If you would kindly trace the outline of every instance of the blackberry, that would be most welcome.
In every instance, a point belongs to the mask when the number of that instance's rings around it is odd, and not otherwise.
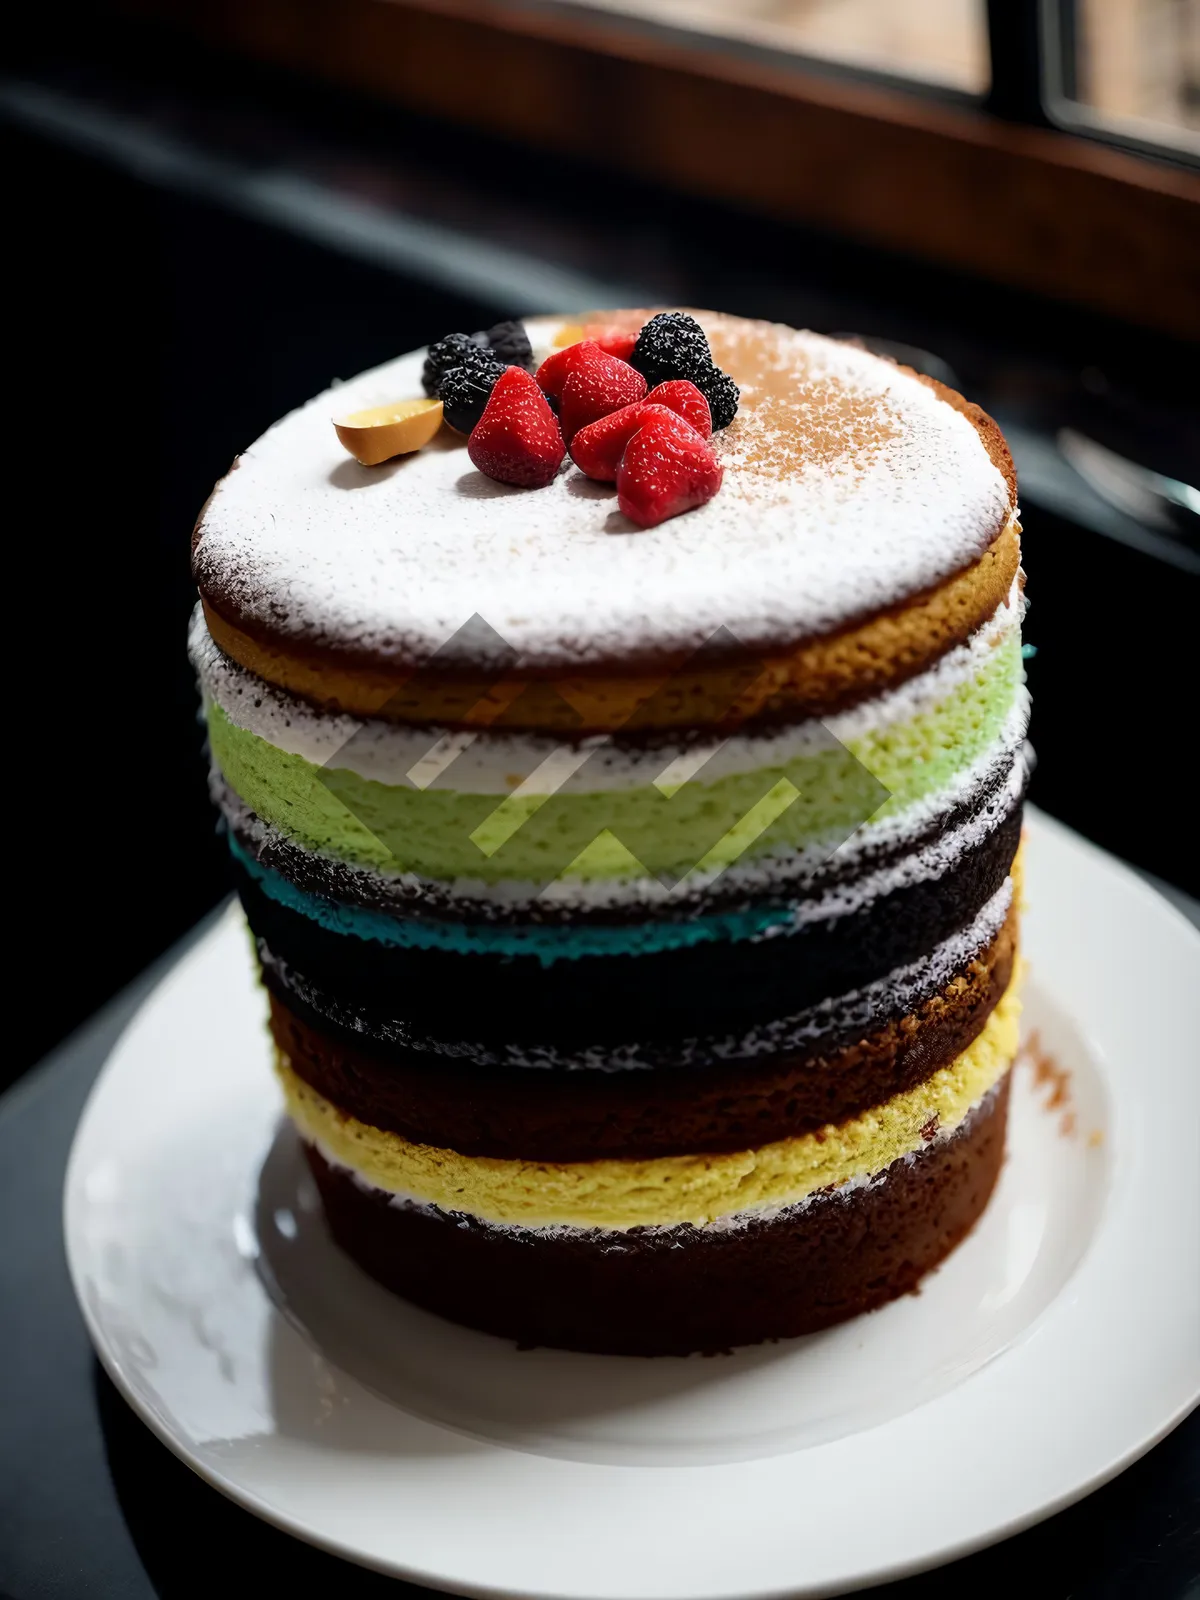
[[[695,319],[683,312],[665,312],[654,316],[642,327],[629,360],[631,365],[643,375],[651,388],[671,379],[686,379],[697,383],[697,375],[708,371],[713,365],[707,338]]]
[[[740,390],[733,378],[710,362],[709,370],[691,379],[709,403],[714,433],[731,424],[738,409],[740,398]]]
[[[506,365],[517,365],[531,371],[533,366],[532,346],[523,323],[518,320],[506,320],[495,325],[484,334],[475,336],[487,345],[499,361]]]
[[[443,374],[440,381],[440,393],[445,421],[459,433],[469,434],[478,422],[499,377],[506,370],[489,351],[474,347],[464,352],[461,362]]]
[[[445,336],[429,346],[422,372],[422,384],[426,394],[432,398],[441,397],[440,383],[447,372],[461,363],[469,353],[486,346],[486,334],[469,335],[460,331]]]

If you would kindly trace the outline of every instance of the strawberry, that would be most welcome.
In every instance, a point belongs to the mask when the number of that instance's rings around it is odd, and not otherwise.
[[[584,339],[555,352],[542,363],[536,374],[537,382],[545,394],[555,401],[560,400],[567,376],[577,362],[587,362],[603,354],[594,340]]]
[[[627,332],[615,327],[599,325],[588,325],[585,329],[585,337],[595,342],[602,351],[627,362],[637,342],[638,331]]]
[[[597,352],[576,361],[568,370],[561,394],[560,415],[564,438],[569,446],[577,431],[601,417],[644,398],[648,389],[646,380],[625,362],[604,353],[593,346]]]
[[[645,403],[661,405],[683,417],[707,440],[713,432],[711,411],[708,401],[695,384],[685,379],[676,379],[660,383],[648,392]]]
[[[643,423],[658,417],[685,421],[666,406],[653,404],[647,399],[611,413],[579,430],[571,442],[570,453],[576,465],[590,478],[603,482],[615,483],[621,459],[628,441]]]
[[[655,416],[637,430],[627,444],[616,478],[619,510],[639,526],[645,529],[709,501],[721,486],[723,471],[710,444],[681,418]]]
[[[537,381],[524,369],[516,365],[507,367],[497,381],[480,418],[468,439],[468,454],[475,467],[497,481],[531,488],[544,487],[554,479],[566,453],[560,427]]]
[[[570,453],[576,465],[588,476],[598,481],[614,482],[625,445],[642,422],[663,411],[682,418],[704,439],[711,437],[711,417],[707,401],[693,384],[685,380],[673,380],[658,386],[647,395],[645,400],[608,414],[578,430],[570,442]]]

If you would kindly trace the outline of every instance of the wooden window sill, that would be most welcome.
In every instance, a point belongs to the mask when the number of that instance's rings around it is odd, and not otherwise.
[[[528,144],[605,163],[680,190],[795,221],[1183,337],[1200,338],[1200,178],[1184,169],[1149,161],[1066,133],[1016,126],[962,105],[709,49],[685,48],[661,34],[616,26],[613,15],[540,11],[484,0],[122,0],[121,11],[184,28],[213,45],[388,98],[409,108]]]

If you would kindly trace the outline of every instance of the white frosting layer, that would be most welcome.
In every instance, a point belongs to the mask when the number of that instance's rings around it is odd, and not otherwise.
[[[930,670],[845,712],[783,728],[711,741],[668,739],[632,746],[614,741],[613,736],[594,736],[569,747],[550,736],[494,730],[455,733],[324,712],[258,678],[224,655],[213,642],[198,607],[188,636],[191,655],[205,692],[233,723],[281,750],[320,766],[327,764],[385,784],[449,789],[461,793],[509,793],[518,781],[510,776],[544,770],[559,753],[588,752],[588,791],[608,791],[665,783],[670,775],[682,782],[720,751],[723,774],[773,767],[829,746],[830,736],[845,743],[929,712],[983,668],[994,650],[1020,629],[1025,604],[1015,581],[1008,597],[970,639],[940,658]]]
[[[822,633],[937,583],[979,558],[1009,514],[1008,489],[971,422],[914,377],[864,350],[809,333],[780,330],[778,366],[787,376],[794,420],[832,442],[832,454],[800,464],[787,438],[764,433],[749,386],[737,421],[714,441],[727,467],[722,491],[703,508],[639,533],[616,511],[611,492],[568,467],[548,488],[531,492],[494,483],[472,468],[463,447],[446,432],[426,450],[381,467],[363,468],[348,457],[334,434],[330,417],[420,393],[421,351],[409,354],[327,391],[276,424],[245,452],[206,507],[196,557],[197,579],[288,638],[403,661],[424,661],[477,613],[530,665],[559,667],[624,659],[648,642],[661,649],[696,648],[724,627],[750,648]],[[841,422],[846,395],[860,398],[872,422],[868,441]],[[761,445],[790,456],[782,479],[749,465]],[[558,325],[543,321],[533,331],[544,342]]]

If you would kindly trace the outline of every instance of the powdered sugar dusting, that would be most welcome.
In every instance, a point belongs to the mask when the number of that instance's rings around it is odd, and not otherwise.
[[[725,487],[707,506],[651,530],[637,531],[617,511],[612,493],[568,467],[545,489],[525,492],[486,480],[447,433],[417,455],[365,469],[345,455],[330,425],[330,416],[418,394],[422,351],[400,358],[319,396],[268,430],[217,488],[204,515],[195,561],[197,581],[223,612],[309,646],[403,663],[422,661],[478,612],[534,667],[584,666],[644,653],[695,648],[723,626],[752,648],[819,634],[938,582],[980,556],[1010,512],[1007,486],[970,422],[915,378],[859,348],[772,325],[705,317],[717,356],[744,387],[744,409],[716,443],[726,466]],[[543,321],[530,330],[544,344],[558,324]]]
[[[888,394],[874,383],[863,383],[861,374],[838,359],[846,347],[835,341],[813,339],[800,360],[792,339],[762,340],[761,324],[716,317],[707,323],[716,361],[737,374],[742,396],[738,415],[721,440],[727,470],[737,468],[761,478],[782,480],[805,468],[828,471],[852,482],[902,439],[906,430],[900,410],[889,403]]]

